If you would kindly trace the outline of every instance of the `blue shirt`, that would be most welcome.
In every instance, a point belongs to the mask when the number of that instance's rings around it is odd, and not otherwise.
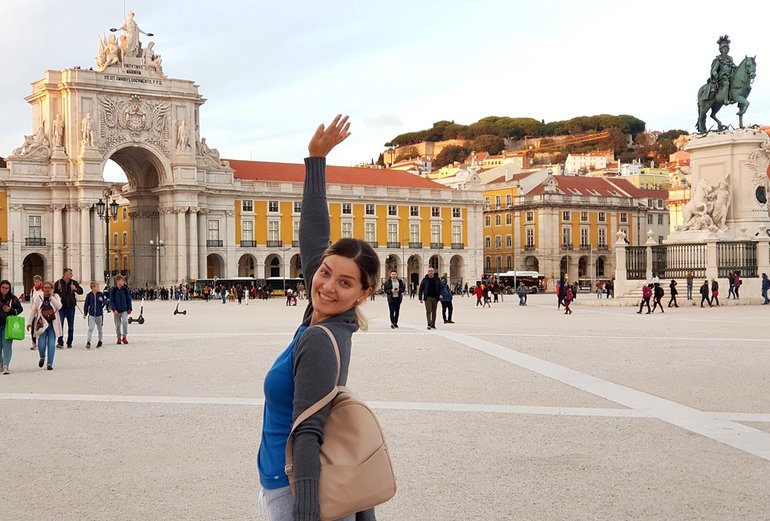
[[[95,293],[89,292],[86,297],[84,307],[84,314],[96,317],[100,317],[103,316],[103,310],[105,302],[105,296],[100,290]]]
[[[288,478],[285,472],[285,448],[292,427],[294,388],[294,377],[293,373],[294,357],[294,349],[299,337],[308,326],[300,326],[291,342],[287,347],[278,357],[266,375],[263,383],[265,399],[263,418],[262,437],[258,453],[257,464],[261,486],[266,489],[276,489],[289,486]]]

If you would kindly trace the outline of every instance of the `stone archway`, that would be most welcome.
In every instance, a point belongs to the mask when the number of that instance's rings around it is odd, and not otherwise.
[[[254,278],[256,273],[255,268],[256,264],[256,260],[254,256],[250,254],[245,254],[239,259],[238,264],[238,277],[249,277]]]
[[[463,257],[459,255],[455,255],[450,258],[449,280],[451,284],[455,284],[458,282],[465,282],[465,263]]]
[[[224,259],[218,254],[210,254],[206,257],[207,267],[207,279],[221,278],[225,278],[225,266]]]
[[[266,279],[272,277],[281,277],[282,275],[281,256],[274,254],[270,254],[265,260],[265,269],[264,278]]]
[[[414,283],[419,285],[422,274],[421,269],[422,264],[422,260],[420,256],[416,254],[409,256],[407,261],[406,272],[407,283]]]
[[[289,265],[289,278],[300,278],[302,273],[301,258],[299,254],[296,254],[291,257]]]
[[[433,254],[429,259],[428,263],[429,267],[433,267],[437,276],[443,276],[443,269],[444,267],[442,261],[441,256],[437,254]]]
[[[605,271],[606,264],[606,260],[605,256],[600,256],[596,259],[595,274],[596,278],[602,278],[606,276]]]
[[[33,277],[36,275],[40,275],[45,281],[46,275],[45,261],[41,254],[35,253],[29,253],[24,259],[22,265],[24,294],[28,293],[33,286]]]
[[[537,257],[533,256],[527,256],[524,260],[524,267],[525,271],[534,271],[539,272],[539,261]]]
[[[395,270],[401,276],[400,264],[400,260],[398,256],[394,254],[390,254],[385,258],[384,267],[384,271],[383,278],[387,279],[389,277],[390,271]]]

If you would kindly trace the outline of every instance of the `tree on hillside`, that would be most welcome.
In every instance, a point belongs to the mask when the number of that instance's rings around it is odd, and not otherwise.
[[[380,153],[376,162],[376,165],[378,165],[382,167],[385,167],[384,157],[384,153]]]
[[[471,151],[468,148],[456,145],[451,145],[442,149],[436,156],[433,165],[436,168],[440,168],[451,164],[455,162],[463,162]]]
[[[505,142],[503,138],[495,135],[481,135],[474,139],[471,145],[471,150],[478,152],[486,152],[493,156],[499,154],[505,149]]]
[[[674,129],[661,133],[658,137],[659,140],[665,140],[667,139],[672,141],[682,135],[689,135],[688,131],[677,129]]]

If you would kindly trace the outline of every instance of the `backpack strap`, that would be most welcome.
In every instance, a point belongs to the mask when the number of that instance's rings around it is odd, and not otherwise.
[[[315,414],[328,404],[332,402],[339,392],[339,386],[335,384],[339,381],[341,365],[341,359],[338,344],[335,337],[327,327],[322,325],[311,326],[316,327],[326,332],[332,342],[337,362],[337,374],[334,388],[325,396],[301,413],[294,422],[289,436],[290,438],[293,433],[300,424],[310,417]]]

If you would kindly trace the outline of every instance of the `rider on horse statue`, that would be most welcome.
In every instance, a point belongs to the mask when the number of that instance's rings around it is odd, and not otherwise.
[[[709,95],[709,99],[721,91],[724,93],[725,104],[731,104],[736,102],[730,98],[730,85],[736,69],[733,59],[729,56],[730,42],[728,35],[720,36],[718,42],[720,54],[712,61],[709,83],[713,86]]]

